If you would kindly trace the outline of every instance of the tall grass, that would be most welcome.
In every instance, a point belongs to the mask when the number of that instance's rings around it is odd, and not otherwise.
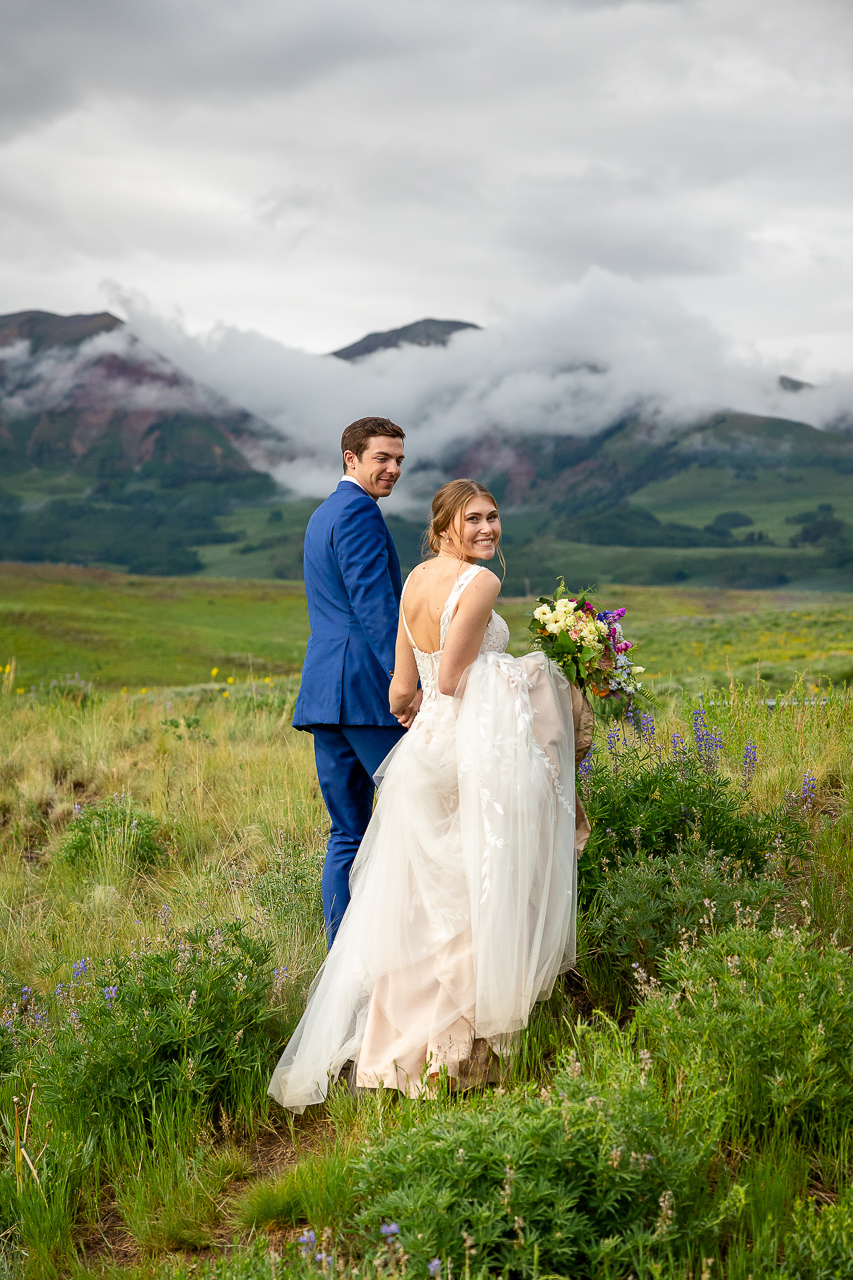
[[[131,995],[108,976],[148,955],[176,965],[191,935],[209,939],[235,922],[270,956],[256,970],[282,1027],[294,1024],[324,950],[319,878],[328,823],[314,774],[310,737],[292,730],[293,683],[270,693],[261,684],[131,697],[79,689],[22,699],[10,686],[0,697],[0,903],[4,922],[0,1033],[0,1233],[11,1265],[39,1278],[83,1267],[86,1241],[117,1230],[135,1242],[137,1275],[152,1275],[164,1257],[268,1229],[288,1232],[275,1245],[294,1275],[338,1266],[340,1274],[385,1274],[403,1266],[395,1235],[379,1235],[381,1215],[403,1214],[429,1237],[432,1149],[445,1175],[456,1177],[456,1150],[482,1141],[487,1178],[473,1199],[462,1184],[446,1208],[459,1226],[435,1241],[440,1270],[542,1275],[546,1256],[568,1258],[542,1218],[536,1240],[503,1219],[507,1163],[489,1132],[551,1144],[546,1162],[532,1160],[515,1217],[539,1220],[534,1204],[548,1195],[546,1166],[560,1183],[567,1118],[556,1106],[587,1114],[586,1095],[615,1100],[610,1125],[633,1125],[648,1137],[700,1153],[677,1188],[662,1185],[635,1235],[601,1249],[596,1276],[742,1276],[777,1275],[796,1229],[800,1257],[817,1235],[805,1203],[810,1192],[831,1200],[851,1178],[851,1151],[844,1130],[817,1118],[802,1131],[783,1128],[765,1107],[757,1129],[759,1083],[728,1072],[727,1040],[714,1060],[667,1035],[668,1057],[655,1049],[648,1019],[643,1023],[654,1066],[643,1059],[633,1012],[650,993],[625,974],[631,958],[625,903],[653,894],[661,900],[644,927],[658,931],[655,955],[672,946],[718,982],[727,960],[711,943],[747,925],[810,938],[842,967],[853,940],[853,698],[847,690],[797,685],[770,708],[762,686],[705,691],[703,731],[714,737],[712,766],[748,823],[778,812],[807,842],[750,895],[704,848],[683,842],[668,861],[653,840],[640,862],[610,868],[607,908],[623,933],[602,913],[603,891],[591,892],[579,926],[579,965],[533,1013],[499,1094],[411,1102],[383,1093],[353,1098],[343,1086],[333,1090],[325,1107],[296,1121],[268,1108],[263,1087],[277,1050],[228,1083],[228,1104],[207,1107],[191,1053],[177,1058],[175,1080],[117,1117],[106,1106],[64,1107],[50,1082],[62,1041],[52,1020],[79,1012],[99,1029],[87,1060],[109,1063],[121,1040],[110,1036],[110,1011]],[[646,724],[599,724],[595,769],[647,769],[642,759],[672,751],[672,736],[693,743],[697,704],[670,697]],[[670,1189],[706,1225],[666,1236],[657,1199]],[[177,971],[161,1005],[140,1000],[138,1017],[184,1018],[190,998]],[[222,1265],[222,1276],[266,1276],[276,1264],[260,1244]],[[584,1197],[607,1185],[616,1136],[577,1184]],[[256,1137],[263,1126],[285,1172],[258,1178]],[[659,905],[679,904],[711,919],[678,932]],[[432,1258],[412,1242],[407,1272],[425,1276]],[[683,1003],[682,987],[662,962],[659,980]],[[311,1249],[287,1242],[311,1228],[318,1242]],[[812,1029],[803,1022],[797,1035],[807,1063]],[[236,1018],[240,988],[235,957],[230,979]],[[823,999],[816,962],[809,997]],[[760,1039],[768,1024],[758,1011],[752,1032]],[[644,1111],[654,1081],[656,1120]],[[381,1181],[390,1167],[400,1170],[393,1185]],[[33,1085],[28,1134],[21,1136]],[[233,1183],[252,1182],[235,1200]]]

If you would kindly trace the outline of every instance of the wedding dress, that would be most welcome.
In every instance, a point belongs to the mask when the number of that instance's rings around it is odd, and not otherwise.
[[[510,634],[506,622],[493,612],[476,659],[455,697],[439,693],[438,674],[445,638],[461,594],[481,567],[469,566],[453,587],[441,615],[439,651],[420,652],[400,611],[418,667],[424,700],[411,729],[383,762],[376,808],[351,872],[351,900],[332,947],[309,990],[307,1008],[274,1073],[268,1092],[281,1104],[297,1112],[322,1100],[347,1061],[356,1061],[356,1084],[370,1089],[385,1085],[416,1097],[442,1067],[459,1088],[487,1080],[511,1050],[536,1001],[549,995],[558,974],[574,964],[576,911],[575,756],[572,689],[558,668],[539,652],[517,659],[505,653]]]

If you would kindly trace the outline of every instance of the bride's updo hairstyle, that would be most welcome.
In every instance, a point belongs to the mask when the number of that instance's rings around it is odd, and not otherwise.
[[[464,511],[471,499],[481,496],[497,508],[497,503],[492,493],[480,483],[466,478],[460,478],[449,482],[440,488],[433,498],[430,518],[424,537],[424,553],[427,548],[435,557],[439,554],[442,536],[449,530],[453,530],[461,540]],[[498,558],[505,571],[506,567],[498,540],[496,547]]]

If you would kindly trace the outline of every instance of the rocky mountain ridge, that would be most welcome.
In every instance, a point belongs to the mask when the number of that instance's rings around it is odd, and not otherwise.
[[[172,486],[200,481],[225,482],[245,480],[264,470],[264,448],[274,447],[278,461],[288,453],[287,443],[265,423],[194,381],[170,361],[138,339],[120,319],[107,312],[90,315],[60,316],[38,310],[0,316],[0,466],[7,476],[34,468],[53,470],[64,468],[95,479],[152,478]]]
[[[468,322],[426,318],[408,325],[387,331],[371,332],[356,342],[329,354],[344,360],[357,360],[380,350],[392,349],[407,345],[426,346],[446,346],[453,334],[463,330],[479,330],[481,326]]]

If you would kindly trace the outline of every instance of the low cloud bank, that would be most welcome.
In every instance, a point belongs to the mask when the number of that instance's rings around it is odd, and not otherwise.
[[[794,393],[780,389],[778,375],[792,371],[738,352],[720,332],[661,290],[595,269],[576,284],[562,288],[539,306],[520,311],[486,330],[456,333],[446,348],[406,347],[379,352],[356,364],[294,350],[257,333],[221,325],[200,337],[153,313],[139,297],[115,296],[135,333],[193,377],[265,420],[293,443],[301,459],[280,472],[279,478],[304,494],[325,494],[339,472],[338,445],[343,426],[364,414],[388,415],[407,429],[407,460],[425,465],[459,442],[494,432],[590,435],[637,410],[662,433],[715,411],[728,409],[793,418],[820,428],[837,427],[848,421],[853,401],[853,377],[838,378],[819,388]],[[405,487],[412,497],[418,489],[413,478]]]

